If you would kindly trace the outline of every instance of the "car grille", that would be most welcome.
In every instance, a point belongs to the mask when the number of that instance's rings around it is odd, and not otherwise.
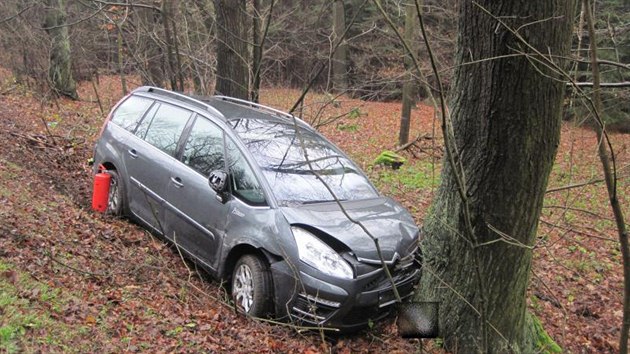
[[[398,261],[393,265],[388,266],[390,273],[395,284],[396,284],[408,278],[417,270],[413,267],[414,261],[413,257],[407,257]],[[391,282],[386,273],[383,270],[379,275],[363,286],[363,291],[368,291],[384,289],[391,287]]]
[[[332,306],[330,306],[309,298],[305,294],[300,294],[294,303],[292,309],[292,315],[296,320],[314,324],[321,324],[327,320],[337,308]]]

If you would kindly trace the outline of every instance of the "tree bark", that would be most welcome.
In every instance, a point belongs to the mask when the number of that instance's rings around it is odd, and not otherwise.
[[[147,85],[163,87],[165,76],[165,63],[163,51],[156,39],[157,34],[155,28],[159,26],[162,19],[162,14],[154,9],[142,8],[138,7],[133,9],[132,13],[137,20],[136,25],[139,29],[135,40],[136,46],[130,50],[136,50],[137,63],[139,67],[143,85]]]
[[[166,47],[166,57],[168,66],[168,75],[171,87],[172,90],[177,91],[183,90],[183,88],[178,88],[177,79],[177,66],[175,57],[178,53],[175,53],[174,44],[177,39],[173,37],[171,23],[173,14],[171,13],[173,1],[171,0],[163,0],[161,9],[162,11],[162,19],[164,30],[164,39]]]
[[[460,4],[459,33],[454,91],[451,103],[451,126],[444,130],[452,133],[449,159],[444,161],[441,184],[424,227],[422,246],[425,262],[417,300],[440,302],[440,331],[448,351],[465,353],[476,352],[533,352],[534,339],[526,315],[526,294],[531,268],[532,252],[544,195],[560,137],[561,105],[564,94],[564,85],[557,74],[543,65],[523,57],[499,58],[515,51],[533,52],[520,38],[545,55],[567,56],[575,6],[574,0],[533,0],[525,2],[502,2],[482,0],[477,2],[465,1]],[[498,58],[467,65],[462,64],[486,58]]]
[[[217,80],[215,91],[220,94],[244,99],[248,98],[249,89],[248,86],[249,82],[248,69],[249,59],[247,47],[246,12],[245,0],[215,0],[215,8],[217,19]]]
[[[181,62],[181,57],[179,49],[179,38],[176,20],[175,19],[175,14],[178,8],[176,0],[172,0],[171,4],[170,15],[170,25],[172,29],[172,40],[175,60],[176,74],[177,79],[179,83],[179,91],[184,92],[185,90],[185,84],[184,73]]]
[[[409,139],[410,124],[411,116],[411,109],[415,101],[414,97],[415,95],[416,81],[413,74],[414,68],[413,61],[409,53],[405,52],[404,62],[406,73],[406,79],[403,84],[402,93],[402,100],[401,119],[399,135],[399,145],[401,146],[407,143]],[[416,48],[414,41],[414,35],[417,31],[417,19],[415,15],[415,6],[409,3],[406,7],[404,40],[407,42],[410,48]]]
[[[332,56],[332,84],[335,91],[341,92],[347,88],[346,74],[347,72],[347,46],[343,43],[339,43],[344,40],[344,34],[346,25],[344,5],[343,0],[334,0],[332,12],[333,19],[332,48],[336,48]]]
[[[117,32],[117,42],[116,40],[117,48],[117,59],[119,74],[121,81],[121,86],[123,95],[127,95],[128,90],[127,87],[126,77],[124,65],[123,50],[123,35],[122,24],[115,23],[116,28]]]
[[[253,37],[252,60],[253,79],[252,84],[251,97],[252,101],[258,103],[259,101],[260,77],[260,69],[262,60],[261,15],[261,0],[253,0],[253,20],[252,25]]]
[[[69,35],[66,23],[65,0],[46,0],[49,10],[46,16],[44,26],[51,39],[52,45],[50,53],[50,57],[48,77],[52,87],[58,94],[66,96],[76,100],[78,96],[76,89],[76,84],[73,77],[71,63],[71,56]]]
[[[261,0],[253,0],[254,15],[253,16],[253,33],[252,66],[253,75],[251,91],[251,97],[252,101],[258,103],[259,101],[261,78],[261,74],[264,46],[267,36],[275,3],[275,0],[271,0],[269,6],[267,15],[262,33],[261,32],[263,14],[261,6]]]

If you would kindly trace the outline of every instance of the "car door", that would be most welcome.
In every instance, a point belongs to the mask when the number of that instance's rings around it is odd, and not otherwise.
[[[124,153],[124,158],[130,182],[129,193],[129,206],[132,213],[137,217],[160,233],[164,233],[163,217],[166,188],[170,182],[171,170],[182,133],[188,121],[192,115],[191,111],[165,103],[151,108],[134,133],[139,139],[134,139],[134,144],[128,144],[127,149]]]
[[[215,170],[225,170],[224,145],[224,135],[222,129],[205,117],[197,116],[183,145],[181,158],[173,164],[166,194],[167,203],[165,213],[165,217],[169,238],[211,268],[215,270],[221,247],[221,243],[225,233],[225,225],[227,218],[227,206],[218,200],[216,194],[208,184],[208,175]]]

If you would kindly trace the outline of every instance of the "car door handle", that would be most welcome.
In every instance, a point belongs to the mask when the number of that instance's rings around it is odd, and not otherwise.
[[[180,188],[184,187],[184,185],[179,177],[171,177],[170,179],[173,184],[178,188]]]
[[[134,159],[138,157],[138,155],[135,149],[131,149],[129,150],[128,151],[129,155],[133,158],[134,158]]]

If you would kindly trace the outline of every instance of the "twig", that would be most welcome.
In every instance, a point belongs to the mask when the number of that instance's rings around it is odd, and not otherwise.
[[[33,3],[21,10],[15,14],[0,20],[0,24],[10,21],[15,18],[21,16],[21,14],[25,12],[34,6],[35,6],[35,3]]]
[[[555,224],[545,220],[542,218],[540,218],[540,222],[541,222],[555,228],[561,229],[569,232],[573,232],[581,235],[606,241],[612,242],[616,242],[616,240],[614,239],[601,236],[594,235],[583,231],[577,230],[571,227],[566,227]]]
[[[17,85],[14,85],[10,87],[6,89],[4,89],[1,93],[0,91],[0,95],[4,95],[12,91],[17,88]]]
[[[630,81],[622,81],[624,82],[608,83],[599,83],[598,85],[599,87],[610,88],[619,88],[630,87]],[[575,82],[571,83],[567,83],[567,86],[575,87],[573,86],[582,87],[595,87],[595,83],[593,82]]]
[[[91,82],[97,101],[101,114],[104,114],[104,111],[99,94],[95,83],[93,77],[91,81]]]
[[[6,132],[13,136],[41,145],[43,145],[43,148],[60,148],[58,145],[49,143],[48,142],[44,140],[38,139],[38,137],[43,137],[41,136],[33,136],[25,135],[11,131],[6,130],[2,130]],[[54,140],[53,135],[49,135],[50,138]]]
[[[53,142],[53,145],[57,146],[57,143],[48,126],[48,124],[44,118],[44,117],[40,115],[40,118],[44,126],[47,133],[47,136],[49,136]]]
[[[576,211],[588,214],[595,217],[603,219],[607,219],[610,220],[610,219],[589,210],[578,208],[571,207],[563,205],[547,205],[542,207],[544,208],[563,209],[567,210]]]
[[[600,182],[605,182],[605,179],[592,179],[592,180],[564,186],[547,189],[548,190],[544,193],[549,193],[566,190],[569,189],[577,188],[593,184],[602,183]],[[617,180],[622,180],[630,177],[630,175],[623,175],[617,177]],[[625,169],[629,166],[627,166],[620,169],[619,168],[620,171]]]

